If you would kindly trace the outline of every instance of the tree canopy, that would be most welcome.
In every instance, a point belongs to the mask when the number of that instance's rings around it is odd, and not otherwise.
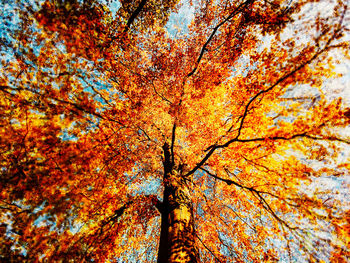
[[[169,1],[140,0],[126,1],[79,0],[11,1],[2,0],[1,4],[0,73],[0,259],[12,262],[226,262],[347,262],[350,258],[350,165],[350,133],[349,66],[349,17],[348,2],[341,0],[317,0]]]

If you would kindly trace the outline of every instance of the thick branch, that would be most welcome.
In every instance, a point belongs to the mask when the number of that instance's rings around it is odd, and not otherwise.
[[[196,171],[203,165],[205,164],[205,163],[214,152],[217,148],[216,146],[215,146],[211,148],[204,157],[193,169],[188,172],[185,176],[186,177],[192,174]]]
[[[310,58],[297,67],[293,70],[283,76],[268,88],[259,92],[251,98],[245,107],[245,109],[241,119],[237,134],[234,138],[221,145],[214,144],[208,147],[206,151],[208,151],[206,155],[203,158],[193,169],[188,172],[187,176],[193,173],[201,167],[210,157],[214,153],[216,149],[224,148],[230,145],[231,143],[236,142],[262,141],[266,139],[270,139],[277,140],[277,139],[286,140],[292,139],[298,137],[307,137],[311,139],[315,139],[319,140],[321,139],[325,140],[327,138],[314,137],[305,133],[294,135],[290,137],[275,137],[269,138],[243,139],[239,139],[239,137],[243,128],[244,122],[249,110],[252,103],[260,96],[270,91],[287,79],[309,64],[317,58],[323,53],[329,51],[331,43],[339,32],[340,28],[333,33],[333,35],[328,40],[324,47],[317,52]],[[336,141],[341,141],[346,143],[350,143],[345,140],[339,139]]]
[[[171,159],[171,155],[169,145],[167,142],[165,142],[162,148],[163,148],[164,157],[163,161],[164,167],[164,176],[166,176],[171,172],[173,165],[172,167]]]
[[[259,138],[245,139],[241,139],[235,138],[231,140],[230,140],[224,144],[219,145],[215,145],[208,148],[209,151],[201,161],[191,170],[186,174],[186,176],[190,175],[200,168],[202,170],[201,166],[205,164],[205,163],[214,152],[217,149],[221,148],[225,148],[227,147],[234,142],[254,142],[270,140],[291,140],[300,137],[302,137],[314,140],[335,141],[350,144],[350,141],[345,140],[345,139],[334,137],[319,137],[311,135],[309,135],[305,132],[306,133],[302,133],[284,137],[280,136],[268,137]]]
[[[175,136],[176,128],[176,122],[175,120],[172,131],[172,135],[171,148],[170,147],[171,153],[171,160],[173,166],[175,164],[174,151]]]
[[[132,14],[128,20],[126,25],[126,29],[125,27],[124,32],[127,32],[129,29],[131,25],[134,21],[141,11],[142,9],[145,5],[147,1],[148,0],[142,0],[136,9]]]

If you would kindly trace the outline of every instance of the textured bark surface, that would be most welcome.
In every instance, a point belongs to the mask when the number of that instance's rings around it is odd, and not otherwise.
[[[174,168],[170,159],[166,159],[171,156],[167,152],[168,149],[165,145],[164,150],[165,161],[164,162],[165,171],[164,178],[164,186],[165,184],[163,203],[161,227],[161,233],[158,256],[158,263],[176,263],[199,262],[199,258],[195,243],[195,238],[193,212],[193,207],[191,202],[189,189],[185,179],[182,176],[182,172],[180,168]]]

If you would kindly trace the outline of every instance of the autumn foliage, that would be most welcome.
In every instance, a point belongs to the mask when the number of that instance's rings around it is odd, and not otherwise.
[[[0,52],[1,61],[0,90],[0,259],[9,262],[234,262],[347,262],[350,258],[350,170],[349,99],[349,15],[347,1],[319,0],[168,1],[140,0],[128,1],[66,0],[18,1],[2,2]]]

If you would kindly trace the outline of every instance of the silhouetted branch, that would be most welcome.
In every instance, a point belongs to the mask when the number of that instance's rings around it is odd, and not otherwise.
[[[131,15],[127,22],[126,27],[124,30],[124,32],[127,32],[129,29],[131,25],[142,10],[142,9],[145,5],[147,1],[148,0],[142,0],[138,6],[135,10]]]
[[[174,149],[175,137],[176,127],[176,123],[175,121],[173,127],[172,132],[172,136],[171,147],[171,151],[172,165],[176,164],[175,163],[174,156]]]
[[[202,47],[199,55],[197,59],[195,67],[193,68],[191,72],[187,74],[187,77],[189,77],[193,75],[197,69],[200,62],[204,54],[207,50],[207,47],[221,26],[222,26],[230,20],[246,7],[252,0],[248,0],[238,5],[240,6],[236,7],[234,11],[230,13],[230,15],[217,25],[214,28],[212,32],[207,40]]]
[[[208,250],[211,255],[215,258],[217,262],[222,262],[214,253],[211,249],[206,246],[206,245],[197,234],[195,230],[194,234],[195,232],[195,235],[204,247],[207,251]]]
[[[320,56],[320,55],[328,50],[330,44],[334,38],[337,33],[337,29],[332,36],[327,42],[324,48],[317,52],[309,59],[279,79],[272,85],[268,88],[259,92],[253,97],[249,101],[245,107],[245,109],[241,119],[237,134],[233,139],[229,140],[225,143],[220,145],[215,144],[210,146],[206,149],[207,153],[203,158],[193,169],[189,171],[187,175],[189,175],[193,173],[201,167],[209,158],[215,151],[215,150],[220,148],[224,148],[228,146],[234,142],[244,142],[263,141],[267,139],[274,140],[288,140],[293,139],[297,137],[306,137],[311,139],[320,140],[333,140],[342,142],[350,144],[350,142],[346,141],[346,140],[333,137],[319,137],[308,135],[305,133],[293,135],[289,137],[281,137],[277,136],[268,138],[242,139],[239,139],[239,137],[243,128],[244,122],[250,108],[250,105],[260,96],[272,90],[273,89],[285,80],[290,77]]]
[[[277,215],[265,199],[261,194],[267,194],[271,195],[276,198],[280,199],[279,197],[270,193],[257,190],[253,187],[248,187],[229,179],[222,178],[212,173],[206,169],[204,168],[199,168],[204,171],[208,174],[216,179],[220,180],[224,182],[228,185],[232,185],[232,184],[240,188],[248,190],[253,193],[252,194],[257,196],[259,201],[262,202],[264,209],[270,213],[276,220],[290,229],[296,229],[296,227],[292,227],[285,221],[278,216]]]

